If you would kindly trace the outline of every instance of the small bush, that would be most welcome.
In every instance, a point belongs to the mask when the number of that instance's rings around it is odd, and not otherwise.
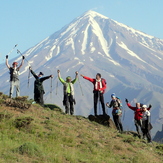
[[[162,151],[163,151],[163,144],[159,144],[161,145],[156,146],[156,149],[158,149]]]
[[[12,151],[18,153],[22,155],[27,154],[29,156],[42,156],[42,151],[38,148],[40,147],[35,144],[30,142],[26,142],[28,143],[25,143],[19,147]]]
[[[23,109],[28,109],[32,106],[31,105],[30,101],[27,101],[27,98],[29,97],[24,96],[22,97],[17,97],[13,99],[9,98],[8,98],[4,100],[4,104],[7,106],[18,108]]]
[[[4,103],[4,99],[0,99],[0,104],[3,104]]]
[[[157,153],[162,156],[163,154],[163,144],[159,144],[161,145],[157,145],[156,148]]]
[[[50,110],[61,112],[62,112],[62,110],[59,106],[52,104],[46,104],[43,106],[50,108]]]
[[[0,121],[4,120],[5,119],[9,119],[13,116],[11,114],[3,112],[0,112]]]
[[[18,96],[20,97],[16,97],[15,100],[20,101],[27,101],[28,100],[28,96]]]
[[[127,137],[129,138],[126,138],[122,141],[129,143],[135,142],[136,141],[135,138],[131,137]]]
[[[28,126],[33,120],[33,118],[29,117],[22,117],[24,118],[19,118],[15,119],[14,123],[16,128],[20,128],[19,129],[23,127],[23,128]]]

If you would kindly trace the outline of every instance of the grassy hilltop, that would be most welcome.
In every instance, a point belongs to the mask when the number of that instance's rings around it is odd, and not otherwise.
[[[104,126],[94,122],[89,121],[88,119],[80,116],[75,116],[65,115],[56,105],[47,105],[47,107],[43,108],[36,104],[31,105],[31,101],[27,101],[25,97],[12,100],[7,97],[6,95],[0,94],[0,163],[55,163],[127,163],[163,163],[163,145],[155,143],[152,145],[146,144],[145,141],[139,139],[128,134],[120,134],[115,130]]]

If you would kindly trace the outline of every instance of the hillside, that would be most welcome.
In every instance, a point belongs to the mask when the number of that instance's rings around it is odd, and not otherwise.
[[[26,101],[26,97],[13,100],[8,99],[6,95],[1,94],[0,99],[0,121],[1,119],[0,128],[0,146],[1,144],[0,153],[0,163],[14,163],[18,162],[23,163],[69,163],[67,162],[75,163],[79,162],[86,163],[124,163],[140,163],[138,162],[148,163],[163,162],[163,145],[158,144],[150,145],[128,134],[120,134],[115,130],[90,121],[86,118],[79,116],[75,116],[65,115],[56,105],[47,105],[48,107],[43,108],[36,104],[30,105],[31,101]]]

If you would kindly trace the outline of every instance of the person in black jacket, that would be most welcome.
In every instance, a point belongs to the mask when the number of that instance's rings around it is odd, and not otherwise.
[[[44,103],[43,96],[45,93],[43,86],[43,81],[44,81],[50,78],[53,78],[53,75],[48,76],[44,77],[41,76],[45,75],[41,72],[37,75],[35,73],[31,68],[30,66],[29,68],[32,74],[35,78],[36,79],[34,83],[34,98],[35,102],[40,104],[40,105],[44,106]]]

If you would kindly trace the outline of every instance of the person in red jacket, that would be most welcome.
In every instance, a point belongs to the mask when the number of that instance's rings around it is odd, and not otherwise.
[[[129,108],[135,112],[134,116],[134,120],[137,132],[139,136],[140,139],[142,136],[142,129],[141,131],[142,125],[142,116],[143,118],[142,107],[141,109],[142,105],[143,104],[137,103],[136,102],[136,107],[131,106],[131,105],[128,101],[128,99],[126,99],[126,103]],[[149,110],[150,110],[150,108],[153,106],[149,105],[149,108],[146,109]]]
[[[93,83],[94,87],[94,92],[93,90],[94,96],[94,113],[96,117],[97,115],[97,108],[98,98],[100,101],[102,106],[103,114],[104,115],[106,115],[105,108],[104,97],[103,95],[106,88],[106,83],[105,79],[103,79],[101,78],[101,74],[99,73],[98,72],[95,79],[87,77],[83,75],[81,75],[83,78]]]

